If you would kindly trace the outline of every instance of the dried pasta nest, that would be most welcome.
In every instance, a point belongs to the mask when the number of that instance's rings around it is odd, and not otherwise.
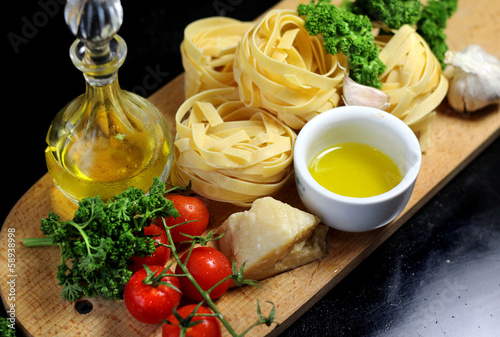
[[[191,181],[193,191],[210,199],[231,203],[242,206],[248,206],[257,198],[275,194],[286,182],[293,172],[292,159],[292,151],[296,137],[295,132],[263,108],[247,107],[239,98],[237,88],[219,88],[205,91],[193,96],[185,101],[178,110],[175,117],[177,134],[175,139],[174,164],[171,175],[172,183],[176,185],[186,185]]]
[[[402,26],[388,41],[386,36],[380,36],[375,39],[382,49],[378,56],[386,66],[385,72],[380,76],[383,84],[381,90],[389,95],[389,106],[386,110],[402,120],[417,134],[423,151],[427,150],[430,145],[430,129],[431,123],[435,116],[435,110],[445,97],[449,86],[447,78],[443,75],[441,65],[423,38],[411,26]]]
[[[182,62],[185,72],[185,92],[186,98],[190,97],[202,91],[216,88],[231,87],[237,86],[233,74],[233,63],[235,50],[237,45],[241,40],[245,32],[254,25],[252,23],[239,21],[234,19],[223,17],[211,17],[198,20],[186,26],[184,33],[184,39],[181,45],[181,50]]]
[[[236,50],[234,62],[234,78],[238,85],[241,100],[249,107],[262,107],[268,110],[290,127],[297,130],[303,127],[305,123],[320,113],[337,106],[340,99],[339,86],[341,86],[346,66],[346,59],[343,54],[333,55],[327,54],[319,37],[310,35],[304,27],[304,20],[297,15],[296,10],[271,10],[262,20],[246,32]]]

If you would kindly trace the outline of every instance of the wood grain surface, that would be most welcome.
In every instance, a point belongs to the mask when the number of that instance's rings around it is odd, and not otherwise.
[[[410,202],[399,217],[385,227],[367,233],[349,233],[331,230],[328,254],[324,259],[268,279],[262,282],[262,288],[246,287],[231,290],[216,303],[237,331],[241,331],[256,319],[256,300],[260,301],[263,313],[267,314],[270,308],[266,301],[272,301],[276,306],[276,318],[281,324],[278,328],[257,327],[248,336],[278,335],[333,287],[408,219],[493,140],[500,134],[500,112],[497,105],[488,107],[475,114],[459,114],[452,111],[444,101],[438,109],[438,115],[432,126],[432,146],[423,156],[422,168]],[[5,221],[1,232],[0,253],[0,283],[2,300],[7,309],[11,302],[15,304],[16,319],[27,335],[32,336],[161,336],[161,326],[141,324],[130,316],[123,302],[90,298],[94,309],[89,314],[79,314],[75,309],[75,303],[62,300],[55,275],[60,259],[59,250],[53,247],[25,248],[20,239],[27,237],[40,237],[39,220],[47,216],[49,211],[53,211],[65,218],[71,218],[76,208],[54,186],[50,177],[47,173],[18,201]],[[450,49],[461,50],[471,43],[479,44],[489,53],[500,58],[500,46],[497,42],[497,35],[500,31],[500,2],[487,0],[460,0],[458,12],[450,19],[446,32]],[[149,98],[165,115],[174,133],[174,113],[182,102],[184,85],[182,74]],[[211,212],[210,227],[217,227],[232,213],[243,209],[238,207],[207,200]],[[292,179],[276,198],[303,209]],[[15,270],[8,270],[8,231],[15,233]],[[277,7],[295,9],[299,1],[282,1]],[[15,281],[15,301],[8,300],[11,290],[11,280]]]

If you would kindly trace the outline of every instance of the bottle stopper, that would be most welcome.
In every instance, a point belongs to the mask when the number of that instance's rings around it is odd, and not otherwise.
[[[123,9],[119,0],[68,0],[64,12],[65,20],[70,30],[77,38],[70,48],[70,56],[75,66],[84,73],[85,77],[92,85],[103,86],[109,84],[116,78],[117,70],[124,62],[127,52],[127,47],[125,41],[116,34],[121,27],[123,20]]]

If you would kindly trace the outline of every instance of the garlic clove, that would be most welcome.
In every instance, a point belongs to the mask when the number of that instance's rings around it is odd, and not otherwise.
[[[494,56],[487,53],[479,45],[471,44],[464,50],[456,53],[448,51],[445,56],[446,67],[443,74],[449,79],[449,90],[447,96],[448,103],[455,110],[465,112],[473,112],[492,104],[500,102],[500,61]]]
[[[353,80],[346,74],[343,80],[343,100],[346,105],[351,105],[366,106],[376,108],[382,110],[386,110],[390,105],[389,100],[389,96],[381,90],[371,87],[363,85],[358,83]]]

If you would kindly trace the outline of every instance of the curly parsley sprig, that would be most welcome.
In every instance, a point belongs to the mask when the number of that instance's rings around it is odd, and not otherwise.
[[[342,7],[348,11],[358,15],[366,15],[373,21],[381,22],[386,25],[389,29],[398,29],[405,25],[414,26],[418,32],[427,43],[436,57],[440,62],[443,69],[445,68],[444,57],[448,48],[444,31],[448,21],[452,15],[456,12],[458,5],[458,0],[431,0],[423,2],[419,0],[360,0],[350,1],[344,0]]]
[[[349,76],[358,83],[377,88],[381,88],[381,82],[379,76],[385,70],[385,66],[379,58],[379,48],[374,42],[375,37],[372,32],[373,27],[370,20],[367,16],[354,14],[331,3],[330,0],[319,0],[316,2],[312,1],[308,4],[299,4],[297,10],[299,16],[304,17],[305,21],[304,26],[310,35],[322,35],[325,52],[333,55],[343,52],[348,59],[349,71]]]
[[[122,299],[125,286],[132,274],[128,267],[132,255],[141,256],[151,255],[155,250],[155,242],[143,234],[143,229],[151,224],[152,219],[168,216],[177,217],[178,213],[171,201],[163,195],[176,189],[165,190],[165,184],[155,178],[147,195],[143,190],[131,187],[106,203],[101,200],[99,196],[84,199],[80,202],[72,220],[61,221],[59,215],[50,212],[47,218],[41,220],[41,230],[46,238],[27,238],[23,240],[25,246],[30,247],[45,245],[58,245],[61,252],[61,262],[58,267],[56,276],[59,284],[62,288],[62,297],[66,300],[74,301],[83,296],[92,297],[101,296],[107,299]]]

